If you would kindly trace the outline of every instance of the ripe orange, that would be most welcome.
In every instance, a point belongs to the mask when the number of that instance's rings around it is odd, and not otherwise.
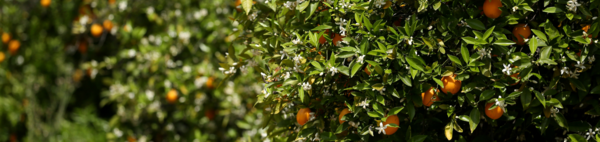
[[[514,34],[513,41],[517,42],[518,45],[523,45],[525,43],[524,40],[525,39],[529,38],[530,34],[531,36],[531,31],[528,25],[524,24],[517,24],[513,30],[513,36]],[[519,40],[517,41],[514,40],[515,38]],[[525,38],[522,38],[523,37]]]
[[[515,74],[510,75],[510,77],[514,77],[518,79],[520,79],[521,78],[517,76],[519,76],[519,73],[515,73]],[[514,83],[510,85],[512,86],[517,84],[521,81],[518,80]]]
[[[3,33],[2,36],[2,42],[6,44],[7,43],[10,41],[11,37],[9,33]]]
[[[398,119],[397,115],[392,115],[388,117],[387,118],[385,122],[383,122],[383,124],[384,126],[388,124],[393,124],[391,123],[398,125],[399,125],[399,117]],[[394,134],[397,130],[399,128],[391,127],[387,127],[385,130],[386,135],[390,135]]]
[[[458,93],[461,87],[462,82],[459,80],[455,80],[456,74],[454,74],[450,76],[446,76],[441,79],[441,80],[443,83],[444,87],[441,89],[444,93],[448,93],[449,92],[453,94],[454,95]]]
[[[9,46],[9,53],[12,55],[16,54],[17,51],[20,47],[20,42],[17,40],[13,40],[15,39],[11,40],[10,39]]]
[[[43,7],[48,7],[50,5],[51,1],[52,0],[41,0],[40,2]]]
[[[113,27],[113,23],[109,20],[105,20],[103,23],[103,28],[107,30],[108,31],[110,31]]]
[[[485,112],[488,117],[495,120],[496,119],[500,118],[503,115],[504,111],[499,107],[493,108],[495,109],[489,110],[489,108],[495,103],[491,102],[493,103],[487,103],[485,108]]]
[[[370,71],[369,71],[367,67],[364,68],[365,74],[366,72],[369,77],[371,73]]]
[[[319,39],[319,43],[321,44],[325,44],[327,41],[325,37],[324,36],[323,34]],[[329,35],[330,31],[331,30],[327,29],[324,34],[325,34]]]
[[[134,139],[136,138],[132,136],[128,136],[128,139],[127,137],[128,142],[135,142],[138,140]]]
[[[116,0],[108,0],[108,3],[112,5],[113,4],[115,4]]]
[[[167,101],[170,103],[175,103],[177,99],[178,95],[177,91],[175,89],[171,89],[167,94]]]
[[[341,42],[343,40],[341,39],[345,37],[344,36],[340,36],[342,35],[336,33],[333,39],[333,42],[334,46],[337,46],[338,42]]]
[[[592,34],[588,33],[589,28],[590,30],[591,25],[587,25],[583,27],[582,30],[583,30],[588,34],[588,38],[592,38]],[[596,38],[597,38],[598,35],[597,35],[595,36],[593,37]]]
[[[299,110],[296,116],[297,121],[300,125],[304,125],[310,118],[310,114],[311,110],[308,108],[303,108]]]
[[[347,114],[350,113],[351,113],[348,108],[344,108],[346,109],[342,110],[340,114],[338,120],[339,118],[339,123],[341,124],[347,121],[342,120],[342,117]]]
[[[209,109],[205,111],[205,115],[209,120],[213,120],[215,116],[216,112],[216,111],[212,109]]]
[[[428,107],[432,105],[435,101],[439,101],[441,99],[434,93],[434,89],[432,86],[428,91],[424,92],[421,94],[423,106],[424,105]],[[432,100],[433,95],[436,98]],[[437,90],[436,88],[437,92],[439,92],[438,88]]]
[[[2,52],[0,52],[0,64],[5,58],[5,54]]]
[[[206,83],[207,88],[212,89],[214,89],[215,88],[214,83],[214,77],[209,77]]]
[[[102,34],[103,30],[103,27],[98,24],[93,24],[90,29],[91,33],[94,37],[98,37]]]
[[[489,18],[490,18],[494,19],[499,17],[502,13],[502,11],[498,8],[503,6],[500,0],[485,0],[484,4],[483,5],[483,11],[485,15]]]

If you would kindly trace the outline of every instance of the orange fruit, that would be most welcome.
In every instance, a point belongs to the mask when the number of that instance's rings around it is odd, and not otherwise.
[[[178,95],[177,91],[175,89],[171,89],[167,94],[167,101],[170,103],[175,103],[177,99]]]
[[[510,77],[514,77],[519,79],[521,78],[517,76],[519,76],[519,73],[515,73],[515,74],[510,75]],[[512,86],[517,84],[521,81],[518,80],[518,81],[510,85]]]
[[[503,115],[504,111],[499,107],[493,108],[495,109],[489,110],[489,108],[495,103],[491,102],[493,103],[487,103],[485,108],[485,112],[488,117],[495,120],[496,119],[500,118]]]
[[[319,43],[321,44],[325,44],[327,41],[325,37],[324,36],[323,34],[319,39]],[[324,34],[328,34],[329,36],[330,31],[331,30],[327,29]]]
[[[590,25],[587,25],[583,27],[582,30],[583,30],[588,34],[588,38],[592,38],[592,34],[588,33],[589,28],[590,30]],[[593,37],[596,38],[597,38],[598,35],[597,35],[595,36]]]
[[[364,68],[365,74],[366,72],[369,77],[371,74],[371,73],[368,69],[367,67]]]
[[[494,19],[499,17],[502,13],[502,11],[498,8],[503,6],[500,0],[485,0],[484,4],[483,5],[483,11],[485,15],[489,18],[490,18]]]
[[[128,136],[128,139],[127,137],[128,142],[135,142],[138,140],[134,139],[136,138],[132,136]]]
[[[337,46],[338,41],[342,41],[342,38],[344,38],[344,36],[340,36],[342,35],[336,33],[333,39],[333,42],[334,46]]]
[[[41,5],[44,7],[48,7],[50,5],[51,1],[52,0],[40,0]]]
[[[87,42],[84,40],[82,40],[79,44],[78,49],[81,54],[83,54],[87,52]]]
[[[17,40],[13,40],[15,39],[11,40],[10,39],[9,46],[9,53],[12,55],[16,54],[17,51],[20,47],[20,42]]]
[[[207,88],[212,89],[214,89],[215,88],[214,83],[214,77],[209,77],[206,83]]]
[[[103,30],[103,27],[98,24],[93,24],[90,29],[91,33],[94,37],[98,37],[102,34]]]
[[[112,5],[113,4],[115,4],[116,0],[108,0],[108,3]]]
[[[340,114],[338,120],[339,118],[339,123],[341,124],[347,121],[342,120],[342,117],[347,114],[350,113],[351,113],[348,108],[344,108],[346,109],[342,110]]]
[[[6,44],[7,43],[10,41],[11,37],[9,33],[3,33],[2,36],[2,42]]]
[[[531,36],[531,31],[528,25],[524,24],[519,24],[514,27],[513,32],[514,38],[513,36],[513,41],[517,42],[518,45],[523,45],[525,43],[524,40],[524,39],[529,38],[530,34]],[[515,38],[519,41],[515,41],[514,39]],[[522,38],[523,37],[525,38]]]
[[[113,23],[109,20],[105,20],[103,23],[103,28],[107,30],[108,31],[110,31],[113,27]]]
[[[205,115],[209,120],[213,120],[215,116],[216,112],[216,111],[212,109],[209,109],[205,111]]]
[[[5,54],[2,52],[0,52],[0,64],[5,58]]]
[[[16,142],[17,140],[17,138],[15,134],[11,134],[10,137],[10,142]]]
[[[451,92],[449,93],[452,93],[454,95],[458,93],[461,87],[462,82],[459,80],[455,80],[456,74],[452,74],[454,75],[442,77],[441,81],[442,81],[444,86],[441,90],[445,93]]]
[[[310,118],[310,114],[311,110],[308,108],[303,108],[299,110],[296,116],[297,121],[300,125],[304,125]]]
[[[424,105],[428,107],[432,105],[435,101],[439,101],[441,99],[437,96],[438,95],[434,93],[434,89],[432,86],[428,91],[424,92],[421,94],[423,106]],[[433,96],[436,98],[432,100],[432,98]],[[438,88],[437,90],[436,88],[437,92],[439,92]]]
[[[399,117],[398,119],[397,115],[392,115],[388,117],[387,118],[385,122],[383,122],[383,124],[384,126],[388,124],[393,124],[391,123],[398,125],[399,125]],[[399,128],[391,127],[387,127],[385,130],[386,135],[390,135],[394,134],[397,130]]]

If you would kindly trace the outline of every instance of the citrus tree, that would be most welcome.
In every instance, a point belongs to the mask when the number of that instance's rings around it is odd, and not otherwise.
[[[335,140],[356,141],[523,141],[528,140],[553,141],[558,140],[585,141],[598,139],[599,122],[597,116],[600,111],[596,94],[600,93],[599,70],[594,56],[599,53],[596,36],[600,30],[599,0],[584,1],[570,0],[453,0],[322,0],[269,0],[261,1],[241,0],[241,11],[233,15],[239,23],[236,40],[246,46],[240,50],[229,50],[229,58],[234,61],[221,63],[222,68],[248,66],[247,62],[251,62],[267,83],[255,106],[268,113],[262,118],[261,128],[265,129],[269,140],[282,141],[331,141]]]
[[[239,23],[228,18],[235,10],[236,1],[198,1],[182,0],[172,1],[160,0],[148,1],[102,0],[69,1],[65,0],[10,0],[0,2],[0,30],[2,37],[0,48],[0,108],[0,141],[131,141],[257,141],[263,136],[258,126],[263,110],[253,108],[257,95],[262,89],[260,76],[253,68],[219,69],[218,63],[231,61],[226,53],[230,50],[245,48],[238,44],[231,44],[235,36],[227,34],[235,31]],[[224,72],[235,77],[229,79]]]

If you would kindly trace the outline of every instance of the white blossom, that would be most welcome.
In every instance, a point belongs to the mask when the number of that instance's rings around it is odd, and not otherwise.
[[[314,121],[312,120],[316,119],[315,112],[310,112],[309,115],[309,121]]]
[[[556,113],[559,113],[559,109],[558,108],[554,108],[552,109],[551,110],[552,116],[555,117],[556,117]]]
[[[255,20],[257,16],[257,12],[256,11],[252,13],[253,14],[248,15],[248,19],[251,21],[254,21]]]
[[[386,124],[385,127],[381,121],[378,128],[377,126],[376,129],[378,132],[378,134],[384,133],[382,134],[386,135],[385,128],[386,130],[389,124]]]
[[[340,26],[340,35],[342,36],[346,36],[346,29],[342,26]]]
[[[577,7],[582,5],[578,3],[577,0],[571,0],[567,2],[567,9],[570,11],[576,12],[577,11]]]
[[[583,69],[587,68],[583,65],[585,64],[580,63],[582,62],[577,61],[577,64],[574,66],[582,69]]]
[[[364,59],[365,55],[362,55],[358,57],[357,62],[360,62],[358,63],[362,64],[364,63]]]
[[[600,131],[600,128],[597,128],[593,129],[591,127],[585,135],[586,135],[586,140],[590,140],[589,139],[594,137],[595,136],[597,131]]]
[[[562,75],[565,73],[569,74],[569,69],[567,67],[563,67],[560,72],[561,72],[561,76]]]
[[[512,9],[513,12],[516,12],[516,10],[520,9],[516,6],[515,5]]]
[[[571,78],[579,79],[578,78],[579,74],[575,71],[574,71],[572,72],[571,73]]]
[[[360,122],[356,123],[352,121],[351,120],[348,124],[353,127],[358,128],[358,127],[360,124]]]
[[[303,44],[303,42],[298,38],[294,40],[292,40],[292,43],[297,45],[298,44]]]
[[[288,72],[284,73],[283,76],[284,80],[285,80],[289,79],[290,75],[290,73]]]
[[[293,59],[296,64],[300,64],[302,59],[303,59],[303,57],[299,55],[296,55]]]
[[[590,57],[589,55],[588,60],[591,65],[595,60],[595,56],[593,55],[591,56]]]
[[[360,102],[358,105],[358,106],[362,106],[364,110],[365,109],[367,109],[365,108],[369,106],[368,101],[369,100],[365,98],[365,100]]]
[[[311,85],[307,82],[303,83],[302,84],[302,88],[307,91],[312,89]]]
[[[338,69],[334,67],[332,67],[328,70],[330,71],[332,76],[334,76],[337,72],[338,74]]]
[[[386,6],[386,1],[384,0],[377,0],[374,2],[375,6],[375,7],[380,8],[382,8],[385,4]]]
[[[320,141],[319,133],[316,133],[313,139],[311,140],[314,141]]]
[[[502,65],[504,66],[504,69],[501,71],[508,75],[512,74],[510,73],[512,69],[510,66],[510,64],[507,65],[507,64]]]
[[[408,41],[408,44],[411,45],[412,45],[413,42],[413,38],[412,35]]]
[[[296,6],[296,2],[288,1],[285,3],[284,2],[284,7],[285,7],[291,10],[294,10]]]
[[[500,95],[498,99],[497,97],[495,104],[496,104],[498,108],[499,107],[505,112],[507,112],[505,108],[506,106],[505,101],[504,100],[500,101],[499,98],[502,98]]]

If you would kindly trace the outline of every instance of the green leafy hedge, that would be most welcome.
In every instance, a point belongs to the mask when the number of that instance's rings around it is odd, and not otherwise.
[[[266,85],[255,106],[268,112],[260,126],[266,130],[269,140],[280,141],[307,140],[386,141],[444,141],[448,140],[471,141],[553,141],[560,140],[583,141],[597,139],[599,107],[600,81],[600,69],[594,55],[599,54],[596,36],[600,31],[599,0],[584,1],[568,0],[501,0],[501,15],[494,19],[487,17],[492,6],[483,6],[486,0],[369,0],[325,0],[321,1],[297,0],[270,0],[260,1],[242,0],[241,5],[244,11],[235,14],[235,19],[240,23],[237,41],[246,45],[245,49],[229,51],[229,57],[234,61],[221,64],[222,68],[239,67],[249,61],[259,63],[254,68],[261,72]],[[399,124],[382,125],[391,114],[399,117]],[[446,86],[458,86],[459,92],[455,94],[439,91]],[[435,97],[429,98],[424,97],[430,88],[438,88]],[[486,114],[501,110],[501,118],[494,120]],[[395,133],[386,135],[379,129],[398,128]],[[310,116],[297,112],[302,108],[310,108]],[[345,107],[353,113],[338,116]],[[423,105],[425,101],[440,99],[429,106]],[[525,38],[522,45],[516,44],[517,38]],[[310,120],[305,124],[297,123],[306,118]],[[338,123],[339,117],[346,122]]]

